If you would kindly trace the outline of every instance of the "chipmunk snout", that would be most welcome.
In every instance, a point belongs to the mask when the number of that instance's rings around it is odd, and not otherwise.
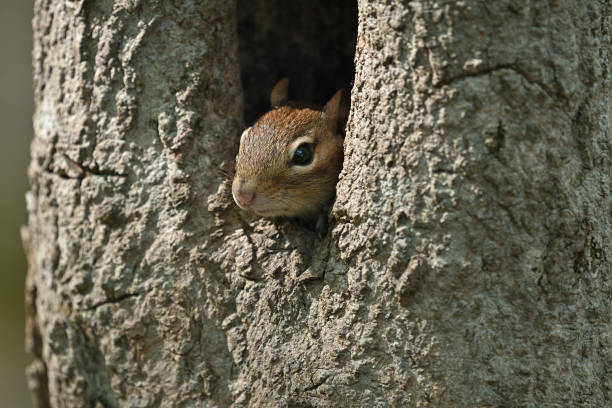
[[[235,201],[241,208],[247,208],[251,206],[255,201],[256,197],[256,185],[252,182],[241,179],[235,179],[232,185],[232,194]]]

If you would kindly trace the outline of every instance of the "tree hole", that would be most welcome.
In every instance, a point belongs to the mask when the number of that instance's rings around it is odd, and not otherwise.
[[[270,108],[269,93],[276,82],[283,77],[290,77],[289,99],[300,100],[323,104],[341,87],[350,92],[354,75],[354,58],[357,30],[357,2],[353,0],[323,1],[303,0],[290,1],[276,0],[238,0],[238,24],[241,77],[244,93],[245,110],[244,115],[246,125],[250,125]]]

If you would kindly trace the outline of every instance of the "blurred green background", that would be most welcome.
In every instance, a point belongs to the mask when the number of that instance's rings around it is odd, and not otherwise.
[[[0,324],[0,407],[31,407],[31,403],[24,372],[28,360],[24,351],[24,283],[26,271],[26,263],[20,237],[19,229],[26,221],[25,202],[24,195],[27,188],[27,178],[26,174],[29,154],[29,146],[32,135],[32,123],[31,48],[31,24],[33,1],[27,0],[0,0],[0,139]]]

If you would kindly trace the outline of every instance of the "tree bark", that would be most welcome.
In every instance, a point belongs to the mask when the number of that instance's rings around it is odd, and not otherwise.
[[[239,212],[231,201],[227,176],[241,129],[243,109],[238,58],[237,14],[234,2],[221,0],[169,2],[125,0],[55,2],[38,0],[35,7],[33,52],[35,108],[27,226],[22,232],[30,267],[27,284],[27,346],[34,359],[27,372],[38,407],[105,406],[363,406],[603,406],[612,403],[612,344],[610,258],[611,6],[605,2],[554,1],[470,2],[360,0],[352,105],[345,142],[345,162],[325,239],[294,221],[258,219]]]

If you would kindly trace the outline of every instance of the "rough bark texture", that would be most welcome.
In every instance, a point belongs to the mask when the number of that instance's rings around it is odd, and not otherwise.
[[[612,403],[612,348],[610,258],[610,141],[611,117],[610,92],[610,5],[602,2],[559,1],[431,2],[361,2],[352,113],[347,134],[345,166],[335,207],[338,224],[332,233],[333,252],[347,267],[338,276],[347,283],[345,310],[359,307],[356,321],[347,326],[350,360],[367,392],[355,393],[377,405],[407,401],[409,405],[456,406],[603,406]]]
[[[28,348],[35,358],[28,371],[37,406],[435,406],[603,406],[612,403],[610,131],[612,126],[610,62],[611,4],[573,1],[527,2],[360,1],[354,87],[345,147],[346,156],[328,236],[323,239],[294,221],[257,219],[238,212],[232,204],[221,172],[228,170],[243,121],[235,4],[226,0],[170,2],[123,0],[57,2],[38,0],[34,20],[35,129],[28,196],[29,226],[22,231],[30,265],[28,281]]]

